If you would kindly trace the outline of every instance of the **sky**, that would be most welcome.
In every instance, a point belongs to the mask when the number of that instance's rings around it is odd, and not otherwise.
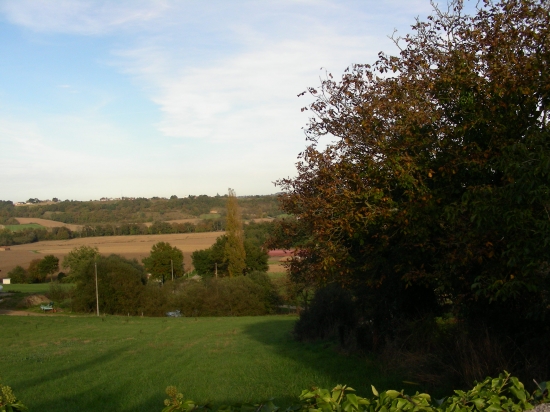
[[[0,199],[18,202],[31,198],[85,200],[107,197],[159,197],[224,194],[232,187],[239,196],[272,194],[281,190],[273,184],[278,179],[295,176],[296,157],[307,145],[303,131],[312,112],[299,110],[313,101],[309,96],[297,97],[308,87],[316,87],[328,71],[337,78],[353,63],[373,63],[380,51],[396,55],[398,50],[388,37],[396,28],[398,36],[410,33],[416,17],[425,18],[432,10],[429,0],[125,0],[0,0]]]

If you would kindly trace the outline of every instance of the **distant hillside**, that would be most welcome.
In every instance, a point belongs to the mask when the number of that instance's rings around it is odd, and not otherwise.
[[[34,218],[51,220],[68,224],[81,225],[86,225],[108,223],[145,223],[149,222],[199,218],[203,215],[211,213],[223,218],[226,214],[226,196],[211,196],[202,195],[179,198],[174,196],[169,199],[159,198],[147,199],[143,198],[101,201],[66,201],[37,203],[16,206],[10,201],[0,201],[0,224],[4,224],[11,218]],[[239,197],[239,204],[242,211],[243,219],[254,219],[270,217],[275,217],[281,214],[276,195],[261,196]]]

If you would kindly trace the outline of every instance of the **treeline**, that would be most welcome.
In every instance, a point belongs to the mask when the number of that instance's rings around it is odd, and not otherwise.
[[[99,256],[97,261],[99,308],[101,314],[141,316],[166,316],[167,312],[179,311],[182,316],[242,316],[263,315],[277,312],[280,298],[274,285],[265,273],[256,271],[245,276],[216,278],[211,277],[193,278],[181,277],[174,280],[169,280],[163,285],[148,278],[144,267],[134,260],[129,260],[117,255],[112,255],[107,257]],[[74,311],[92,313],[96,311],[96,300],[94,274],[95,266],[90,262],[83,268],[82,275],[76,279],[76,287],[69,291],[59,288],[52,298],[69,307]]]
[[[202,220],[196,223],[189,222],[181,223],[158,221],[149,226],[139,223],[107,224],[87,225],[80,231],[73,231],[65,227],[55,227],[50,229],[42,228],[30,228],[17,231],[6,229],[0,229],[0,245],[8,246],[32,243],[47,240],[64,240],[85,237],[117,236],[134,235],[165,234],[190,233],[197,233],[219,231],[224,231],[226,226],[226,222],[225,218]],[[266,231],[272,227],[272,222],[266,222],[256,223],[252,221],[245,225],[245,230]]]
[[[216,243],[223,245],[223,251],[219,257],[220,271],[196,270],[186,273],[181,250],[165,242],[159,242],[152,247],[150,255],[142,260],[143,265],[134,260],[130,260],[118,255],[101,256],[96,248],[84,246],[75,248],[63,259],[62,267],[69,270],[68,275],[60,274],[56,278],[62,282],[73,282],[76,286],[72,291],[53,285],[50,296],[63,307],[82,312],[94,312],[98,307],[102,313],[136,315],[162,316],[169,311],[179,311],[177,315],[194,316],[227,316],[268,314],[277,311],[281,301],[281,295],[267,274],[267,252],[261,245],[269,235],[271,224],[254,224],[243,233],[247,256],[241,272],[231,274],[226,268],[231,262],[233,245],[226,241],[232,231],[228,228],[228,235],[221,236]],[[37,268],[34,272],[45,273],[44,279],[58,269],[58,261],[50,262],[47,257],[34,263]],[[25,269],[19,266],[11,271],[8,275],[26,282],[36,282],[35,277],[31,276],[32,268]],[[196,267],[198,263],[194,254],[192,264]],[[96,301],[97,292],[100,300]],[[201,252],[209,252],[212,248]]]
[[[31,205],[15,206],[12,201],[0,201],[0,224],[7,224],[8,219],[17,217],[36,218],[48,219],[65,223],[87,225],[101,223],[126,222],[143,223],[157,221],[200,217],[201,215],[216,211],[222,218],[226,213],[227,196],[213,196],[201,195],[182,198],[173,195],[170,199],[155,198],[149,199],[143,198],[106,201],[76,201],[66,200],[49,204],[35,203]],[[277,197],[273,195],[253,196],[239,198],[239,203],[242,210],[242,216],[245,220],[250,219],[268,217],[274,217],[280,214]]]
[[[72,231],[65,227],[59,227],[50,229],[42,228],[29,228],[14,232],[8,229],[0,229],[0,245],[7,246],[32,243],[44,240],[61,240],[70,239],[78,237],[81,237],[81,233]]]

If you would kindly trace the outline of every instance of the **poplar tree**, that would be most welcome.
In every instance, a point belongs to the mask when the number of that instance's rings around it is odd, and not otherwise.
[[[229,191],[227,203],[227,219],[226,230],[227,242],[225,248],[225,256],[228,263],[228,271],[230,277],[242,275],[246,267],[246,263],[245,261],[246,255],[244,245],[244,235],[240,210],[238,204],[237,198],[234,190],[229,187]]]

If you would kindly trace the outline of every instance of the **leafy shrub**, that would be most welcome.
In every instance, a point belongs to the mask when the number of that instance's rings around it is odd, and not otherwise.
[[[155,316],[164,316],[165,312],[179,309],[184,316],[192,317],[201,316],[246,316],[263,315],[275,312],[280,300],[275,288],[268,276],[262,273],[254,273],[248,276],[241,276],[233,278],[224,278],[218,279],[206,278],[202,280],[179,280],[175,282],[168,282],[162,287],[152,284],[147,286],[144,302],[144,313]]]
[[[452,396],[433,402],[429,394],[419,393],[409,396],[402,391],[390,390],[379,392],[372,385],[373,398],[360,397],[353,393],[354,389],[341,384],[331,390],[315,388],[309,390],[303,390],[299,397],[301,403],[287,409],[288,412],[391,412],[402,411],[451,412],[482,411],[491,412],[504,411],[517,412],[532,409],[535,402],[548,402],[547,398],[536,399],[526,391],[523,384],[516,378],[511,376],[508,372],[503,372],[495,379],[489,377],[467,392],[456,390]],[[188,412],[198,409],[211,410],[210,405],[198,405],[190,400],[184,400],[183,394],[179,393],[174,386],[170,386],[165,390],[169,397],[164,402],[165,407],[161,412],[182,411]],[[276,412],[279,408],[270,400],[256,404],[223,405],[215,410],[221,412]]]
[[[48,298],[57,303],[64,302],[72,297],[72,289],[67,287],[62,286],[59,282],[51,282],[49,285],[49,290],[47,294]]]
[[[28,410],[21,401],[17,400],[17,399],[13,393],[11,387],[0,384],[0,412],[11,412],[26,411]]]
[[[23,267],[18,265],[8,273],[8,277],[11,278],[11,283],[17,284],[21,284],[30,283],[30,280],[27,272]]]
[[[272,282],[271,278],[265,272],[261,271],[252,271],[246,276],[262,288],[263,298],[264,303],[266,306],[266,310],[270,313],[274,313],[278,311],[278,307],[282,304],[282,299],[278,292],[276,285]]]
[[[263,315],[269,313],[270,307],[270,302],[266,300],[265,289],[248,277],[240,276],[235,278],[207,279],[201,282],[188,282],[184,285],[183,290],[176,294],[176,307],[180,309],[185,316],[244,316]]]

